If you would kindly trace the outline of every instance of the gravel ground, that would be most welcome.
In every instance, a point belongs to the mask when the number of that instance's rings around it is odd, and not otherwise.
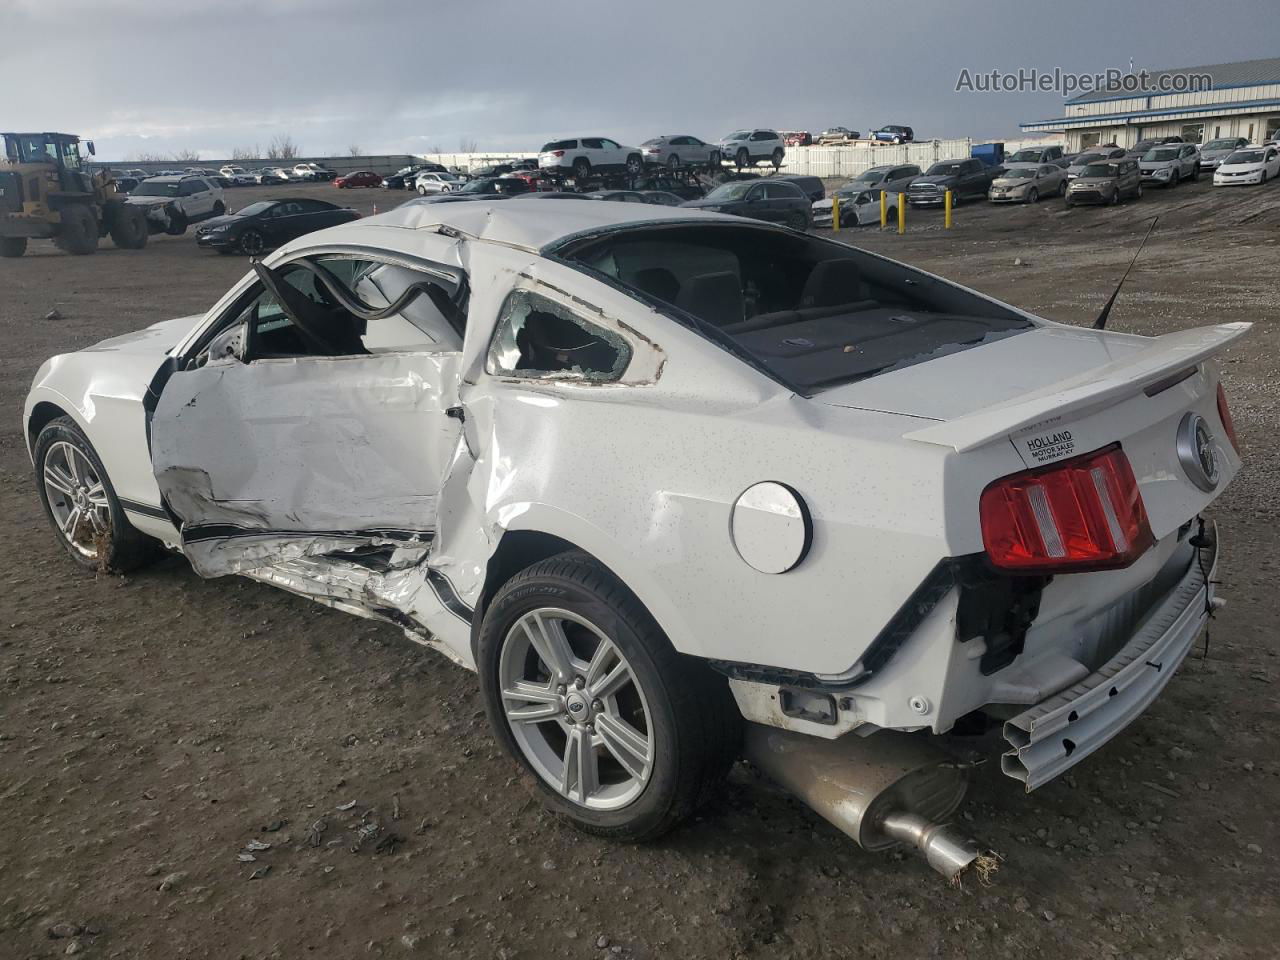
[[[910,213],[908,236],[846,230],[841,237],[935,271],[1057,320],[1087,324],[1105,301],[1153,212],[1163,217],[1113,314],[1111,328],[1152,335],[1210,321],[1255,320],[1253,334],[1229,350],[1223,367],[1248,466],[1214,509],[1224,531],[1222,610],[1205,660],[1188,660],[1163,697],[1122,736],[1062,779],[1027,797],[991,763],[981,771],[964,812],[965,826],[1006,858],[992,886],[949,887],[913,858],[867,855],[795,802],[740,769],[698,822],[650,847],[615,846],[579,835],[545,815],[487,733],[474,678],[385,628],[243,580],[201,581],[177,558],[127,577],[79,575],[53,542],[35,497],[17,411],[41,360],[162,319],[203,310],[247,268],[243,260],[200,253],[191,238],[156,237],[147,249],[68,258],[41,241],[25,259],[0,261],[0,406],[0,533],[8,544],[0,569],[0,811],[0,958],[98,956],[119,958],[433,956],[493,958],[1022,957],[1225,958],[1274,956],[1279,935],[1280,767],[1272,737],[1280,711],[1277,617],[1277,378],[1280,187],[1215,192],[1202,183],[1112,209],[960,207],[950,234],[936,212]],[[341,196],[367,212],[403,197],[356,190]],[[370,822],[402,839],[389,850],[358,839]],[[995,757],[1000,743],[991,736],[956,744]],[[248,863],[237,858],[250,840],[271,844]],[[233,207],[265,192],[229,191]],[[288,190],[332,197],[331,186]]]

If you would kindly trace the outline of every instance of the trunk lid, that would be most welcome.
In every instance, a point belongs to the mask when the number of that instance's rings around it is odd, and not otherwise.
[[[1051,325],[821,392],[812,399],[826,405],[881,411],[936,421],[925,426],[914,425],[903,435],[908,440],[950,447],[960,454],[992,443],[1011,443],[1027,467],[1038,467],[1120,442],[1134,469],[1156,538],[1163,537],[1199,512],[1223,490],[1241,463],[1217,414],[1217,372],[1201,364],[1250,329],[1248,323],[1231,323],[1177,332],[1154,338]],[[1216,471],[1216,483],[1194,476],[1201,455]],[[1186,424],[1191,413],[1202,418],[1208,434],[1199,438]]]

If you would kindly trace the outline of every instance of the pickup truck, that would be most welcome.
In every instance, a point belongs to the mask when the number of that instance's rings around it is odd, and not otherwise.
[[[977,158],[940,161],[934,164],[924,174],[913,181],[907,191],[907,201],[912,206],[940,205],[944,203],[946,190],[952,191],[954,204],[966,199],[985,197],[993,180],[1004,172],[1003,166],[988,167]]]

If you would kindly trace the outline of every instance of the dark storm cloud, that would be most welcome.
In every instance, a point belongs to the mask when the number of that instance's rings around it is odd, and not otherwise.
[[[1165,0],[1154,18],[1146,3],[917,0],[907,3],[792,2],[749,0],[707,6],[672,0],[594,4],[491,0],[478,4],[367,0],[225,0],[199,5],[163,0],[0,0],[0,20],[21,43],[0,46],[0,69],[8,79],[3,114],[7,127],[66,130],[97,138],[102,157],[195,148],[211,158],[288,133],[309,153],[342,153],[352,143],[372,152],[455,151],[464,140],[486,149],[530,150],[550,137],[591,130],[634,143],[660,132],[690,132],[713,139],[742,124],[815,130],[837,124],[866,129],[888,122],[910,123],[921,136],[1014,136],[1018,121],[1061,116],[1061,96],[1041,93],[988,94],[955,92],[959,72],[1038,68],[1088,72],[1123,66],[1184,66],[1274,55],[1280,35],[1280,5],[1271,0],[1233,0],[1207,8],[1198,0]]]

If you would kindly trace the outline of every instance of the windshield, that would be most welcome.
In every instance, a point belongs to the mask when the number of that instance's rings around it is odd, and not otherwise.
[[[1224,163],[1229,164],[1238,164],[1261,163],[1264,159],[1264,153],[1261,151],[1240,151],[1233,152]]]
[[[497,193],[498,181],[495,179],[482,179],[469,182],[462,187],[458,192],[460,194],[486,194]]]
[[[1088,153],[1078,156],[1073,162],[1072,166],[1084,166],[1095,162],[1099,160],[1103,159],[1103,155],[1098,153]]]
[[[151,196],[162,197],[178,195],[178,184],[174,182],[160,182],[149,180],[139,184],[131,193],[136,196]]]
[[[1118,169],[1115,164],[1099,163],[1094,163],[1086,166],[1081,173],[1081,177],[1092,178],[1107,178],[1117,176]]]
[[[705,196],[707,200],[724,201],[741,200],[754,184],[750,182],[731,182],[717,187]]]
[[[251,217],[260,215],[271,209],[276,205],[274,201],[259,201],[241,208],[235,215],[245,217]]]
[[[1035,326],[1012,310],[944,282],[921,282],[925,276],[912,268],[815,237],[767,228],[725,224],[634,229],[567,243],[555,255],[624,287],[752,367],[804,395],[923,362],[1022,332]]]
[[[1157,162],[1168,161],[1176,159],[1178,155],[1178,149],[1162,148],[1149,150],[1143,157],[1143,160],[1149,162]]]
[[[750,135],[750,131],[744,130],[739,130],[731,133],[724,138],[726,140],[742,140],[747,139]]]
[[[1038,150],[1025,149],[1016,152],[1013,156],[1008,159],[1008,162],[1039,162],[1042,152]]]
[[[1144,153],[1157,145],[1157,141],[1153,140],[1141,140],[1134,146],[1134,152],[1140,152]]]
[[[1003,177],[1009,179],[1035,178],[1037,171],[1035,167],[1018,167],[1009,169],[1004,173]]]
[[[961,168],[961,163],[957,162],[945,162],[941,163],[937,163],[930,167],[927,174],[929,176],[952,176],[958,174]]]
[[[1239,141],[1235,138],[1216,139],[1211,141],[1202,148],[1204,150],[1227,150],[1235,148],[1239,145]]]
[[[886,177],[887,171],[879,171],[872,169],[864,172],[854,179],[848,186],[859,185],[872,186],[882,182]]]

